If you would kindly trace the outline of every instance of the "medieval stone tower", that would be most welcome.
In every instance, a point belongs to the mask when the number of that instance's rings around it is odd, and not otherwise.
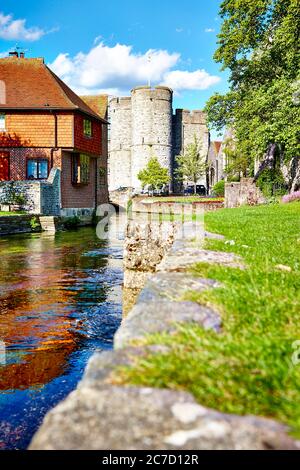
[[[154,89],[147,87],[139,87],[132,90],[132,187],[140,187],[141,184],[137,177],[140,170],[144,169],[151,157],[155,155],[163,167],[168,168],[171,175],[172,149],[172,102],[173,92],[169,88],[163,87],[157,87]]]
[[[135,88],[131,91],[131,97],[111,99],[109,110],[110,131],[109,154],[109,190],[113,191],[121,187],[140,188],[141,184],[137,177],[138,173],[145,167],[152,156],[156,156],[162,166],[168,169],[173,181],[174,157],[182,152],[187,145],[193,142],[195,136],[202,141],[204,152],[208,152],[209,142],[209,134],[205,121],[205,117],[202,111],[177,110],[173,116],[173,92],[169,87],[158,86],[154,88],[144,86]]]
[[[120,187],[132,187],[132,160],[131,156],[132,136],[132,118],[131,97],[126,98],[115,98],[110,101],[108,116],[110,123],[109,141],[108,143],[109,147],[108,182],[110,191],[117,189]]]

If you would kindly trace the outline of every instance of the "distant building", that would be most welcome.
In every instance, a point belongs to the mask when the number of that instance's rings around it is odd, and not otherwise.
[[[107,97],[88,97],[81,99],[46,66],[42,58],[26,59],[23,54],[14,53],[8,58],[0,59],[0,192],[8,181],[15,181],[20,191],[24,189],[29,192],[34,208],[33,212],[55,215],[90,215],[97,205],[108,200],[107,183],[107,123],[106,119]]]
[[[169,87],[158,86],[154,88],[143,86],[132,89],[130,97],[113,98],[110,102],[109,109],[110,132],[109,145],[109,190],[113,191],[121,187],[128,188],[141,189],[141,184],[138,178],[138,173],[145,167],[152,156],[156,156],[162,166],[168,169],[172,180],[171,188],[174,180],[175,157],[185,150],[188,145],[194,142],[195,135],[202,146],[203,155],[207,157],[209,146],[209,133],[206,125],[205,114],[200,110],[193,111],[177,109],[173,114],[173,92]],[[206,177],[198,183],[206,185]]]
[[[222,141],[211,141],[210,143],[208,155],[208,184],[210,191],[216,183],[222,179],[224,175],[223,176],[222,166],[220,163],[219,158],[220,150],[222,145]]]

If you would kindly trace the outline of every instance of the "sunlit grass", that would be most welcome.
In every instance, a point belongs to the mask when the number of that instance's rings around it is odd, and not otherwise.
[[[10,216],[23,215],[27,213],[24,211],[9,212],[7,211],[0,211],[0,217],[5,216]]]
[[[216,250],[234,252],[243,257],[247,266],[247,270],[231,269],[216,265],[200,264],[193,266],[193,275],[215,279],[221,282],[223,287],[200,294],[196,292],[186,292],[184,298],[218,309],[223,321],[223,329],[221,334],[205,331],[200,327],[193,324],[178,327],[177,333],[171,335],[163,334],[149,336],[146,341],[150,344],[163,344],[169,347],[168,353],[151,355],[137,361],[135,368],[124,368],[121,372],[122,381],[139,385],[174,388],[191,392],[201,404],[224,412],[260,415],[275,418],[290,425],[294,433],[300,436],[300,365],[292,363],[293,343],[300,338],[300,203],[284,205],[251,207],[207,213],[205,217],[206,229],[225,235],[226,240],[232,240],[235,244],[228,244],[219,240],[208,240],[207,247]]]

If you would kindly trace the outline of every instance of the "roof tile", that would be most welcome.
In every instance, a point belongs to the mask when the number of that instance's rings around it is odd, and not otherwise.
[[[51,109],[74,110],[79,110],[98,119],[101,117],[77,95],[58,77],[45,65],[43,59],[39,58],[22,58],[11,57],[0,59],[0,81],[4,82],[6,91],[6,101],[0,104],[0,109]]]

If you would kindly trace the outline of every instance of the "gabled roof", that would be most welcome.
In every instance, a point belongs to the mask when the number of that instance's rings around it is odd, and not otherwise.
[[[213,144],[215,148],[216,154],[218,154],[220,150],[222,143],[222,141],[213,141]]]
[[[98,95],[94,96],[81,96],[81,99],[95,112],[103,119],[107,119],[108,101],[108,95]]]
[[[44,64],[44,60],[40,58],[29,59],[25,58],[9,57],[0,59],[0,81],[5,84],[6,94],[6,101],[0,104],[0,109],[41,110],[49,109],[52,110],[77,110],[97,119],[101,120],[101,117],[77,95],[58,77]],[[0,99],[2,98],[3,92],[0,95]]]

